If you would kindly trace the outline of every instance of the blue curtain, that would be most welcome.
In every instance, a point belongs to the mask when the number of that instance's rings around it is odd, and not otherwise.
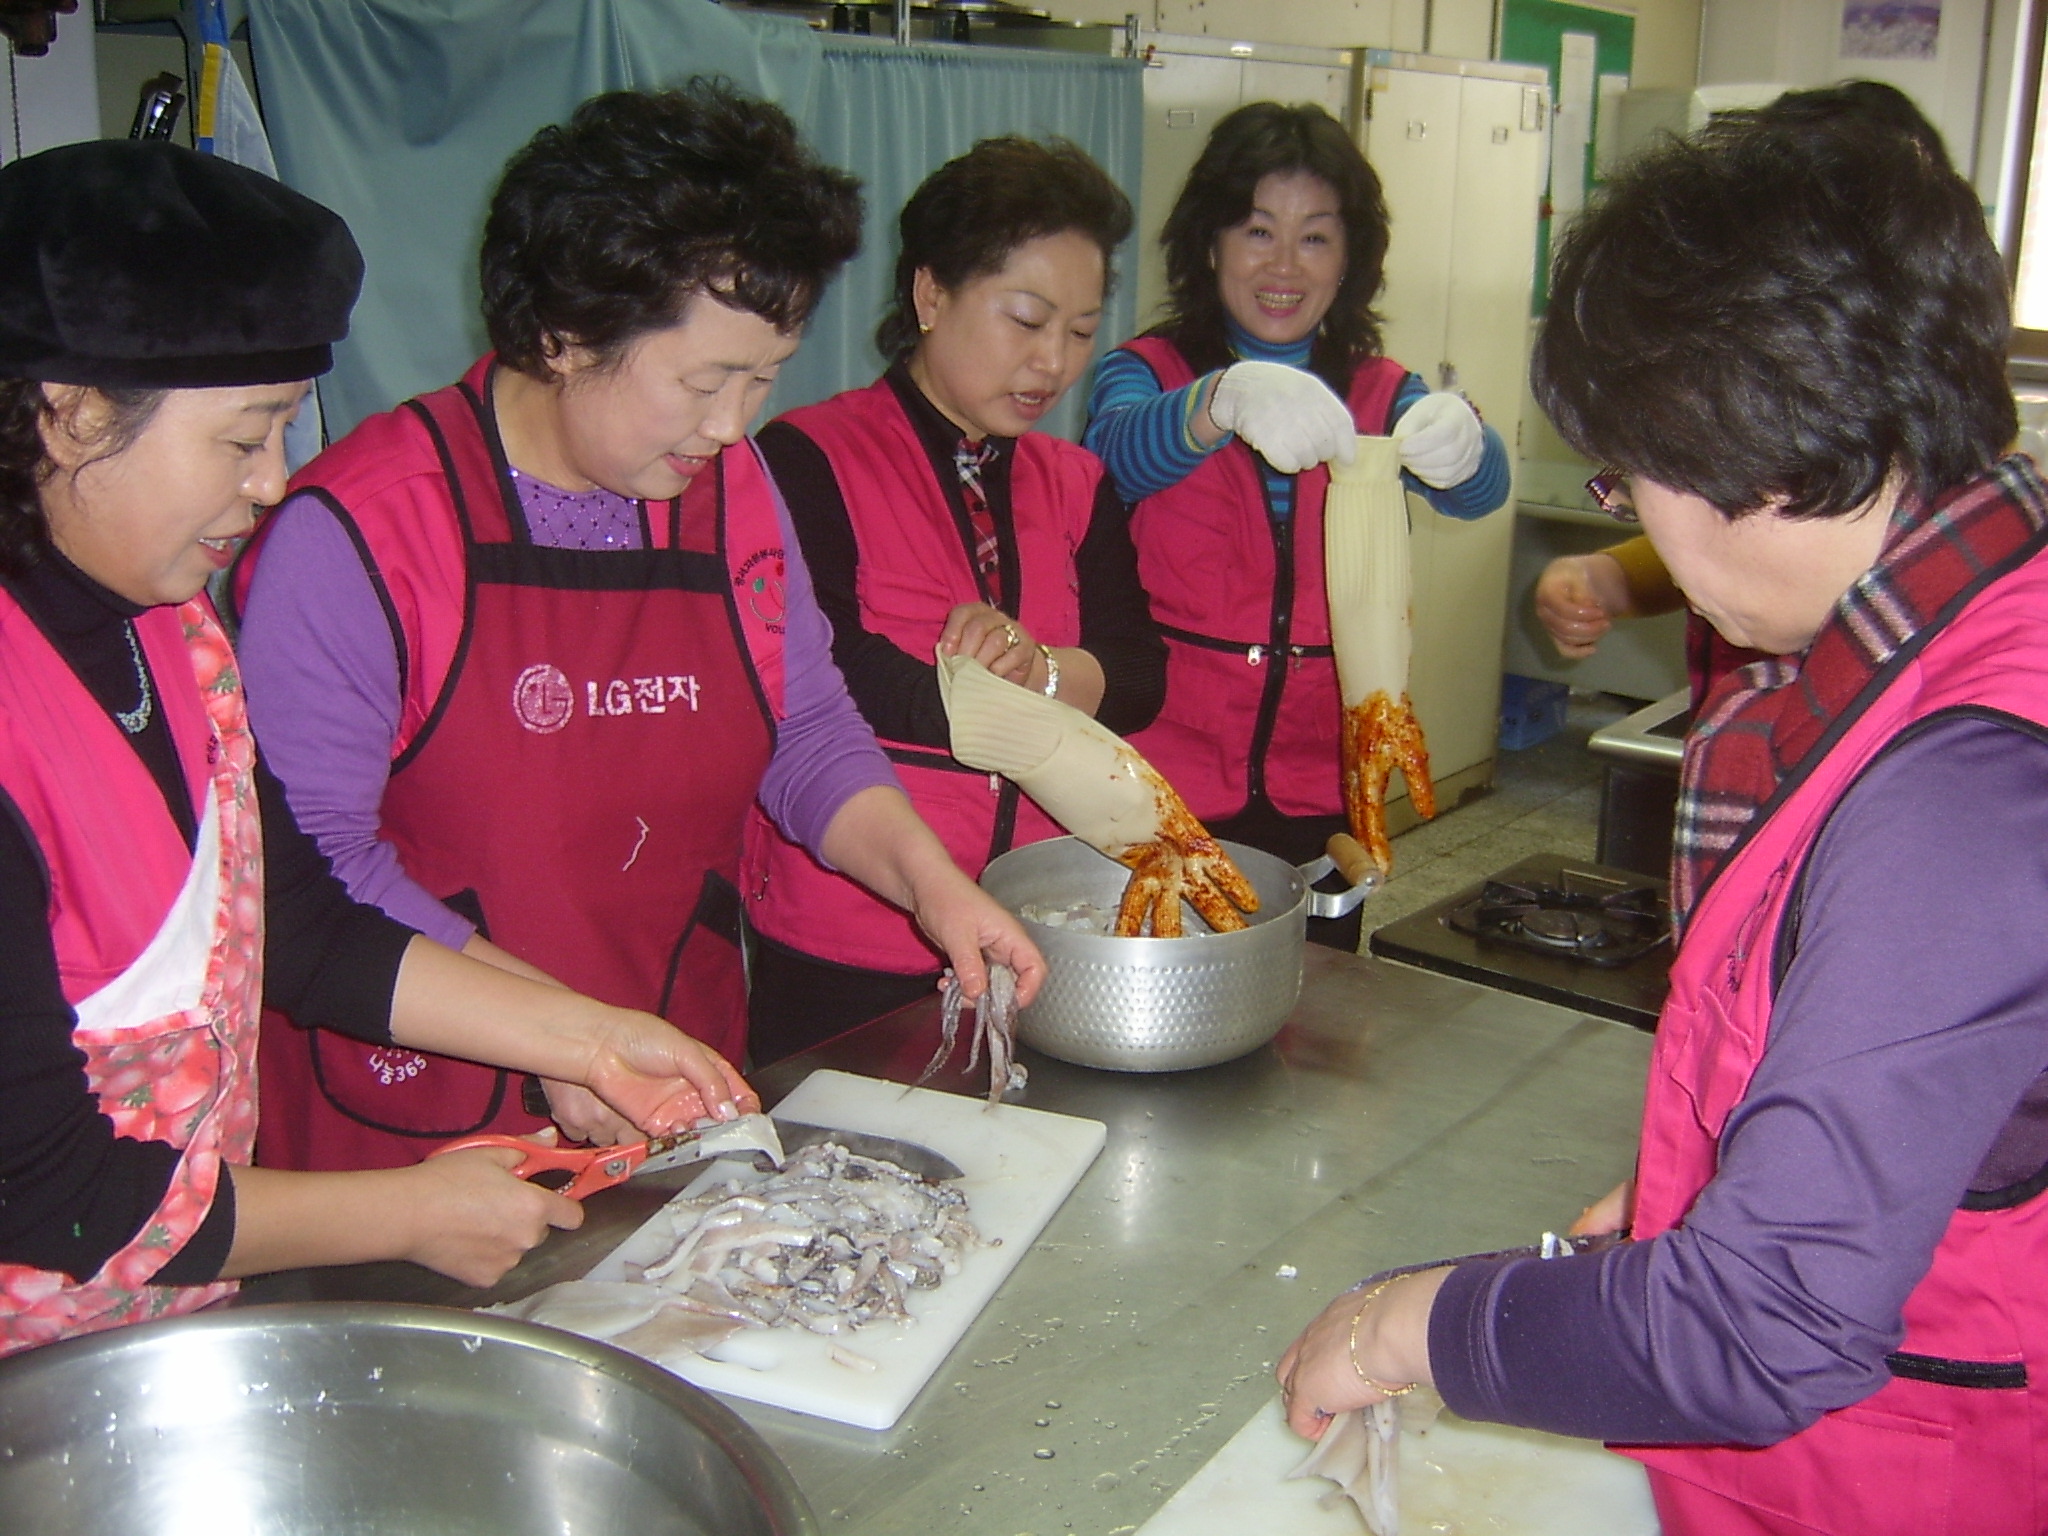
[[[897,252],[896,217],[904,201],[929,172],[983,138],[1006,133],[1066,135],[1087,150],[1136,204],[1142,156],[1141,66],[1131,61],[992,48],[900,46],[860,37],[833,37],[823,42],[821,67],[801,120],[819,151],[862,178],[868,204],[863,252],[827,297],[799,354],[780,380],[771,409],[787,409],[873,378],[884,362],[873,349],[872,332],[889,295]],[[1131,335],[1136,300],[1127,280],[1112,297],[1098,347],[1111,346]],[[1045,429],[1078,438],[1085,401],[1084,382],[1045,420]],[[1129,241],[1118,266],[1136,265]]]
[[[367,257],[366,290],[320,395],[329,430],[337,436],[371,413],[454,378],[483,347],[474,262],[488,196],[504,160],[540,126],[565,119],[581,99],[608,89],[667,85],[697,74],[719,74],[789,110],[821,155],[862,177],[868,202],[864,250],[828,297],[777,387],[770,411],[790,408],[870,380],[881,366],[870,339],[893,272],[895,214],[927,172],[992,133],[1065,134],[1090,152],[1135,200],[1141,161],[1141,70],[1135,61],[939,45],[900,48],[886,41],[821,35],[795,22],[726,10],[708,0],[248,0],[251,47],[261,102],[282,178],[345,216]],[[1113,301],[1102,345],[1128,336],[1134,307],[1127,287]],[[1081,389],[1047,425],[1077,434]]]

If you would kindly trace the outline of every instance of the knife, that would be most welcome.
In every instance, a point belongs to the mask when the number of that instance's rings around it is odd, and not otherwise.
[[[816,1125],[775,1116],[773,1122],[786,1153],[827,1141],[836,1142],[857,1155],[893,1163],[924,1179],[941,1182],[964,1177],[964,1170],[942,1154],[929,1147],[891,1137]]]

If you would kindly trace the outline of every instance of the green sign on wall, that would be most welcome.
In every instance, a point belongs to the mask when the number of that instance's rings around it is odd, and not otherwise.
[[[1632,74],[1635,18],[1630,14],[1590,5],[1563,3],[1558,0],[1503,0],[1499,52],[1500,60],[1539,66],[1548,71],[1553,111],[1558,100],[1565,34],[1590,35],[1594,40],[1594,77]],[[1534,313],[1541,314],[1547,302],[1551,231],[1550,200],[1546,202],[1539,225]],[[1595,184],[1593,135],[1590,131],[1579,171],[1582,194]],[[1553,184],[1551,201],[1556,199],[1558,189]],[[1592,109],[1599,110],[1596,90]]]

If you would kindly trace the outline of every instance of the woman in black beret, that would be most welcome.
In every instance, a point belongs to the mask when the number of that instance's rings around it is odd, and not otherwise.
[[[548,1230],[581,1223],[576,1204],[510,1174],[516,1153],[476,1149],[401,1170],[306,1175],[250,1167],[257,1129],[256,1050],[260,999],[279,999],[306,1024],[351,1032],[400,1061],[424,1047],[585,1085],[622,1117],[655,1128],[757,1105],[726,1063],[662,1021],[541,985],[458,955],[347,896],[255,753],[234,656],[204,591],[284,488],[281,434],[346,328],[362,265],[346,226],[327,209],[252,171],[161,142],[106,141],[65,146],[0,167],[0,956],[0,1351],[200,1306],[232,1290],[236,1276],[298,1266],[405,1257],[475,1285],[491,1284]]]
[[[756,802],[801,851],[908,911],[976,996],[987,958],[1011,964],[1028,1001],[1044,965],[1017,922],[963,874],[909,802],[832,662],[831,639],[774,483],[746,432],[829,282],[859,244],[860,199],[853,179],[817,160],[779,108],[700,80],[678,90],[607,92],[538,134],[510,160],[490,203],[479,263],[491,350],[458,382],[367,420],[299,472],[290,497],[238,573],[252,712],[300,816],[355,894],[469,954],[661,1015],[736,1060],[746,1046],[746,992],[739,945],[741,848]],[[412,1161],[446,1135],[557,1124],[580,1136],[615,1139],[623,1128],[586,1095],[550,1082],[538,1103],[468,1062],[415,1055],[398,1074],[378,1052],[272,1018],[265,1023],[263,1079],[294,1111],[267,1123],[262,1160],[306,1169]]]

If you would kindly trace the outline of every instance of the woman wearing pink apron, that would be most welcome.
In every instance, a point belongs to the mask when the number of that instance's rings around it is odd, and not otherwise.
[[[1012,137],[985,140],[929,176],[902,209],[894,302],[876,341],[893,366],[873,384],[785,414],[761,433],[761,447],[786,495],[853,698],[883,744],[914,805],[969,874],[1010,848],[1061,834],[1059,827],[1013,785],[955,762],[936,675],[935,648],[975,655],[1017,686],[1056,696],[1126,733],[1151,721],[1164,688],[1164,651],[1150,623],[1122,504],[1098,460],[1074,444],[1034,428],[1087,366],[1106,293],[1111,255],[1131,226],[1128,200],[1079,148]],[[743,891],[758,938],[749,1040],[755,1061],[772,1061],[929,993],[944,958],[904,914],[816,860],[757,811],[749,830]]]
[[[1280,1361],[1291,1423],[1314,1436],[1337,1414],[1430,1379],[1460,1414],[1601,1438],[1644,1463],[1669,1536],[2033,1536],[2048,1518],[2048,950],[2048,490],[2028,457],[1999,458],[2017,428],[2004,368],[2010,329],[2005,274],[1971,187],[1918,141],[1863,115],[1864,84],[1726,118],[1631,165],[1564,240],[1534,367],[1537,396],[1574,448],[1612,465],[1597,490],[1610,513],[1641,525],[1689,603],[1728,641],[1768,655],[1716,684],[1687,741],[1672,898],[1683,932],[1653,1055],[1636,1178],[1581,1221],[1634,1239],[1565,1260],[1476,1259],[1376,1282],[1331,1304]]]
[[[480,258],[491,351],[457,382],[367,421],[300,472],[287,502],[237,573],[253,715],[298,814],[355,895],[469,955],[661,1016],[736,1061],[747,1045],[739,893],[742,832],[756,803],[802,849],[878,893],[901,923],[917,922],[978,994],[985,949],[1033,985],[1041,964],[1017,924],[977,890],[913,813],[842,684],[777,492],[745,432],[832,276],[858,245],[859,200],[851,180],[814,160],[777,108],[698,82],[684,90],[600,95],[515,155],[494,194]],[[403,1166],[454,1135],[560,1125],[575,1136],[617,1139],[631,1128],[585,1092],[425,1052],[396,1053],[337,1040],[275,1010],[264,1021],[265,1092],[294,1111],[266,1122],[260,1160],[279,1167]]]
[[[1318,106],[1248,103],[1218,121],[1179,194],[1161,237],[1169,283],[1168,318],[1106,356],[1093,381],[1086,445],[1103,457],[1132,511],[1140,575],[1169,652],[1166,697],[1156,721],[1133,741],[1216,836],[1250,844],[1298,864],[1319,856],[1330,834],[1345,829],[1339,746],[1341,709],[1323,573],[1322,507],[1332,459],[1350,462],[1357,434],[1399,436],[1405,483],[1441,514],[1471,520],[1498,509],[1509,493],[1507,448],[1458,393],[1437,390],[1382,353],[1376,313],[1390,226],[1378,178],[1345,129]],[[1356,951],[1361,917],[1309,920],[1311,941]]]
[[[251,736],[236,658],[204,592],[283,488],[282,431],[346,327],[362,271],[354,241],[333,213],[255,172],[162,142],[105,141],[65,146],[0,167],[0,954],[0,1026],[0,1351],[199,1307],[231,1292],[237,1277],[285,1267],[406,1257],[473,1284],[491,1284],[549,1229],[581,1222],[576,1205],[509,1174],[516,1153],[477,1150],[398,1172],[287,1174],[250,1167],[258,1130],[257,1014],[266,995],[390,1053],[431,1049],[575,1082],[617,1117],[654,1129],[758,1104],[729,1067],[663,1022],[478,964],[351,900],[290,813]]]

